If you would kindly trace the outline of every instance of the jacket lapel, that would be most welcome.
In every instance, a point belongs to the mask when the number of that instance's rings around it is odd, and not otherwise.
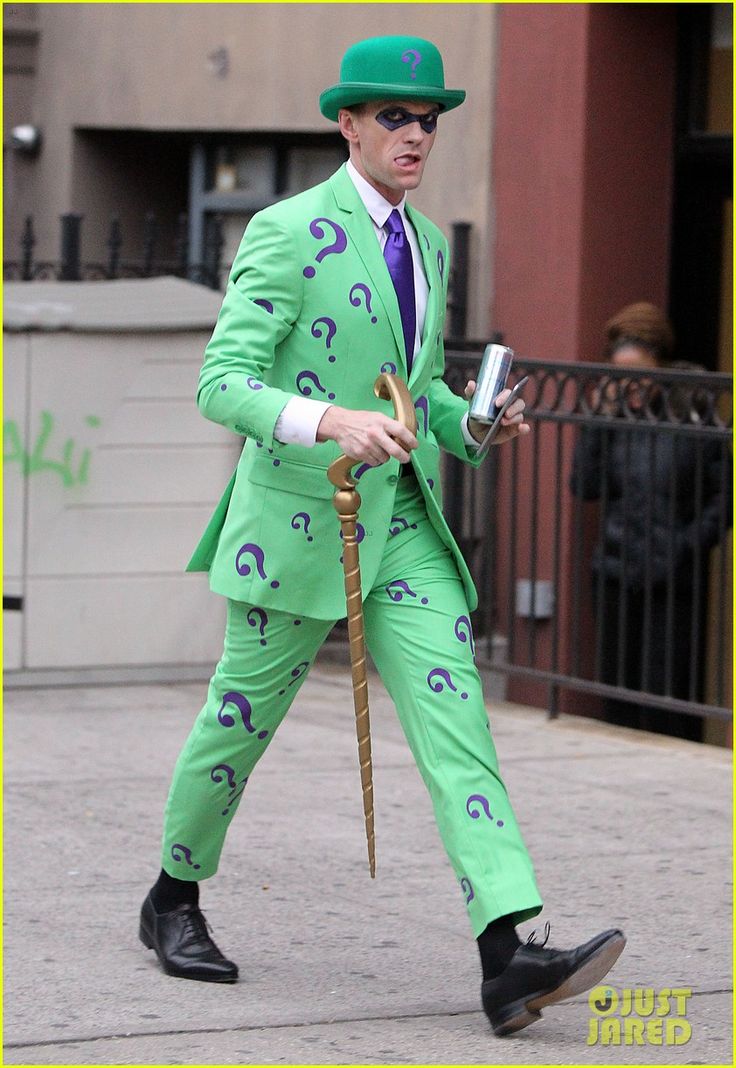
[[[431,349],[435,335],[443,290],[438,266],[437,255],[438,250],[431,247],[431,243],[422,225],[422,220],[407,201],[406,211],[416,233],[429,290],[423,330],[420,348],[413,361],[411,379],[415,378],[421,365]]]
[[[373,295],[379,299],[383,305],[399,352],[403,369],[406,375],[403,331],[397,296],[377,239],[373,224],[344,166],[329,180],[339,210],[343,213],[341,220],[369,276]]]

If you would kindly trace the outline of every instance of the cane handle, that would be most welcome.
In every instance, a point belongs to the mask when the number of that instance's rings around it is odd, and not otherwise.
[[[406,384],[401,378],[389,373],[381,373],[374,383],[374,393],[380,399],[390,399],[394,405],[395,418],[415,435],[417,430],[417,420],[416,413],[410,393]],[[359,461],[343,454],[330,464],[327,470],[327,476],[331,483],[339,489],[350,490],[357,484],[352,476],[351,470]]]

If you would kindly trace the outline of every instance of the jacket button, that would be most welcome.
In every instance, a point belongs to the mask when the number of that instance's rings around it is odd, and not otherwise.
[[[398,476],[394,475],[390,475],[389,477],[388,475],[387,481],[389,485],[396,485],[398,482]]]

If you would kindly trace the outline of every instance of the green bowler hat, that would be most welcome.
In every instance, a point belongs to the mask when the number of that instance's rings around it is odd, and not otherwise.
[[[382,100],[421,100],[439,104],[442,110],[450,110],[460,105],[465,99],[465,91],[445,89],[441,53],[431,41],[411,36],[383,36],[360,41],[348,49],[343,58],[340,69],[340,82],[328,88],[320,95],[319,104],[321,113],[330,120],[337,121],[339,109],[360,103]]]

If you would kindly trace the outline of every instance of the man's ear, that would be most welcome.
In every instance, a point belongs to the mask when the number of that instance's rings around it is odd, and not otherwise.
[[[355,117],[352,111],[346,108],[341,108],[338,113],[338,126],[341,134],[351,144],[357,143],[358,139],[358,133],[355,122]]]

